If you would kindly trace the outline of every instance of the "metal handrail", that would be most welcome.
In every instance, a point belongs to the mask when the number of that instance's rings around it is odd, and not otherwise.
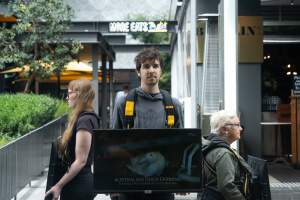
[[[63,132],[67,118],[67,116],[65,115],[48,123],[39,128],[34,130],[23,136],[11,142],[0,148],[0,200],[7,200],[12,198],[16,198],[17,193],[25,186],[36,176],[42,173],[44,169],[48,166],[49,162],[50,153],[51,147],[51,142],[55,140]]]

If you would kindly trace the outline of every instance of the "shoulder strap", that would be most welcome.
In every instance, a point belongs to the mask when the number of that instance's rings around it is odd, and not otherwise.
[[[137,97],[136,88],[129,91],[127,96],[126,97],[124,113],[124,117],[125,121],[124,126],[126,128],[132,128],[134,125],[135,107],[135,103],[137,99]],[[160,90],[161,93],[163,97],[163,102],[166,114],[166,124],[168,128],[174,128],[175,125],[178,119],[178,114],[173,103],[172,98],[168,92],[164,90]]]
[[[128,128],[132,128],[134,125],[135,108],[135,104],[137,96],[136,92],[136,88],[129,91],[126,97],[125,103],[124,114],[124,127],[130,129]]]
[[[165,107],[166,117],[167,127],[170,128],[174,128],[175,124],[176,124],[178,119],[178,115],[177,110],[176,110],[174,105],[173,102],[171,95],[165,90],[160,90],[161,93],[163,97],[164,107]]]
[[[244,170],[242,171],[246,172],[245,176],[246,180],[244,181],[242,189],[244,194],[247,194],[248,186],[248,175],[252,176],[252,171],[250,166],[248,166],[246,162],[242,160],[236,151],[228,146],[221,144],[215,144],[217,145],[212,145],[212,146],[204,150],[202,150],[203,160],[204,165],[215,175],[216,175],[216,170],[209,164],[205,158],[208,153],[214,149],[219,148],[225,148],[229,150],[234,156],[238,160],[239,166]]]

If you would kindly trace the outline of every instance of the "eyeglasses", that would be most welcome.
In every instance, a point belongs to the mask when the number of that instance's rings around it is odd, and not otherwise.
[[[155,69],[160,67],[160,64],[142,64],[142,67],[145,69],[149,69],[152,65],[153,69],[154,67]]]
[[[228,123],[230,124],[225,124],[225,126],[230,126],[234,128],[239,128],[244,129],[244,127],[240,124],[236,124],[230,123],[232,124]]]
[[[72,93],[77,93],[77,91],[68,91],[66,95],[66,98],[69,98]]]

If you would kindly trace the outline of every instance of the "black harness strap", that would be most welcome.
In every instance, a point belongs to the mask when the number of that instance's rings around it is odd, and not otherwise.
[[[165,107],[166,117],[166,124],[168,128],[174,128],[175,125],[178,119],[178,114],[175,109],[175,107],[173,103],[172,98],[168,92],[164,90],[160,90],[161,93],[163,97],[163,102]]]
[[[135,109],[135,105],[137,98],[137,93],[136,89],[131,89],[126,97],[124,112],[124,122],[123,126],[126,128],[133,128],[134,126]],[[177,122],[178,118],[178,114],[173,103],[172,98],[168,92],[164,90],[160,90],[161,95],[162,93],[163,98],[163,102],[166,114],[166,127],[169,128],[174,128],[174,127]]]
[[[124,127],[128,129],[134,127],[134,123],[135,109],[135,103],[137,98],[136,89],[133,89],[129,91],[126,97],[124,113],[124,120],[125,122]]]

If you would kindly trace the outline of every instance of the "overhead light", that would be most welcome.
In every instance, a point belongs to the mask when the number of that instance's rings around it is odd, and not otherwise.
[[[287,68],[290,68],[292,66],[289,64],[288,63]]]
[[[293,7],[294,3],[294,0],[291,0],[290,2],[290,6],[291,4]]]
[[[294,74],[296,77],[297,73],[298,72],[293,72],[293,76]]]
[[[266,57],[269,59],[272,57],[269,55]]]
[[[285,74],[290,75],[291,75],[291,71],[289,71]]]

